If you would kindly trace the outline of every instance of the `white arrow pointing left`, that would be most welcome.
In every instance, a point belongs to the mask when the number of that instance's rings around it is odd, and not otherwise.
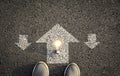
[[[32,44],[30,43],[28,43],[28,38],[27,40],[28,36],[29,35],[19,35],[19,42],[18,43],[14,43],[23,50],[24,50],[30,45]]]

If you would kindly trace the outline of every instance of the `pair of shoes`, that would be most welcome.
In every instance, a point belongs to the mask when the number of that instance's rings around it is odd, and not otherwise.
[[[38,63],[37,63],[33,69],[32,76],[49,76],[49,69],[47,65],[47,64],[41,61]],[[64,72],[64,76],[80,76],[80,70],[77,64],[73,63],[72,63],[70,64],[66,67],[66,68]]]

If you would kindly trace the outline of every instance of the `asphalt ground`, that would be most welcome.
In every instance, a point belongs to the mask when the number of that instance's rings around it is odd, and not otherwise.
[[[54,25],[58,23],[59,24],[76,38],[81,42],[77,43],[70,43],[69,46],[69,59],[70,63],[73,62],[77,63],[79,67],[81,72],[81,76],[120,76],[120,0],[0,0],[0,76],[31,76],[32,74],[32,70],[35,64],[40,61],[45,61],[46,63],[46,44],[36,44],[35,42],[54,26]],[[67,64],[48,64],[48,65],[50,69],[50,76],[63,76],[63,73],[65,68]],[[24,34],[29,36],[28,41],[32,43],[27,49],[23,50],[19,48],[19,47],[15,45],[15,42],[19,42],[18,41],[19,34]],[[90,33],[95,33],[97,36],[97,40],[101,43],[94,48],[95,49],[91,49],[83,43],[87,41],[87,35]]]

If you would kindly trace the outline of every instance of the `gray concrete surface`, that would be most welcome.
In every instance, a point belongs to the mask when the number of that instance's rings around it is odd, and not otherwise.
[[[120,0],[0,0],[0,76],[31,76],[31,73],[34,66],[37,62],[42,60],[46,62],[46,44],[36,44],[35,41],[36,41],[44,34],[49,30],[57,23],[58,23],[63,27],[69,32],[77,38],[77,39],[81,42],[76,44],[72,43],[69,44],[69,50],[70,62],[74,62],[78,64],[80,68],[81,72],[81,76],[120,76]],[[19,34],[25,34],[29,36],[28,39],[32,44],[27,49],[23,51],[19,47],[15,45],[15,42],[19,42],[18,41]],[[95,33],[97,36],[97,40],[101,42],[100,43],[97,47],[92,50],[89,48],[83,43],[87,41],[87,35],[90,33]],[[50,76],[63,76],[63,72],[67,64],[57,64],[55,65],[48,65],[50,69]]]

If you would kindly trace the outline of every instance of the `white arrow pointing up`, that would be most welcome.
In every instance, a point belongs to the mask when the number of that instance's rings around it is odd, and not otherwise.
[[[37,39],[36,43],[47,43],[47,63],[53,63],[51,64],[58,63],[68,63],[69,61],[69,47],[68,43],[71,42],[80,42],[75,38],[73,37],[75,36],[73,36],[69,33],[62,27],[58,24],[57,24],[45,34],[38,40]],[[56,40],[54,39],[58,38],[62,40],[63,42],[63,44],[61,48],[59,49],[56,50],[59,51],[59,54],[55,54],[52,52],[56,49],[52,46],[54,40]],[[58,46],[60,42],[58,40]]]
[[[32,43],[28,43],[28,38],[27,40],[28,36],[29,35],[19,35],[19,42],[18,43],[14,43],[23,50],[24,50]]]
[[[97,38],[96,39],[96,34],[88,34],[88,42],[84,42],[89,48],[93,49],[101,42],[96,42]]]

